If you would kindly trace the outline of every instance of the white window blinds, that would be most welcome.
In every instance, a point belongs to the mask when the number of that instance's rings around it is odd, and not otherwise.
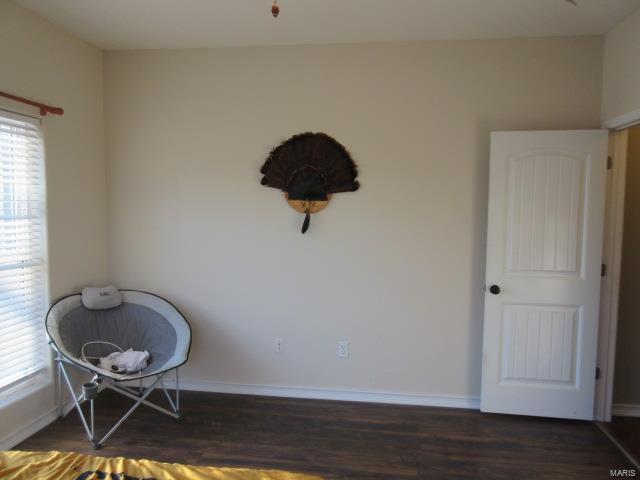
[[[47,356],[44,327],[46,293],[45,232],[43,139],[38,121],[0,111],[0,392],[11,389],[43,370]]]

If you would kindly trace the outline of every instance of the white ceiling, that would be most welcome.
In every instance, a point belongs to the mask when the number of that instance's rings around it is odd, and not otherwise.
[[[110,50],[121,49],[178,48],[220,46],[242,46],[433,40],[586,35],[605,33],[640,5],[640,0],[576,0],[577,7],[564,0],[279,0],[281,14],[276,20],[270,15],[271,0],[14,0],[94,45]]]

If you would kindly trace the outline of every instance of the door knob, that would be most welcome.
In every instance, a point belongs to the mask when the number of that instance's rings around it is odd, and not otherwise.
[[[497,295],[499,294],[501,290],[499,286],[497,285],[491,285],[489,288],[489,292],[495,295]]]

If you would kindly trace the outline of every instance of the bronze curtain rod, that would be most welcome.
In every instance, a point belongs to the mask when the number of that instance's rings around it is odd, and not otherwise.
[[[0,91],[0,96],[3,97],[38,108],[41,116],[45,116],[49,113],[57,115],[64,115],[64,110],[59,107],[55,107],[44,104],[21,97],[4,92]]]

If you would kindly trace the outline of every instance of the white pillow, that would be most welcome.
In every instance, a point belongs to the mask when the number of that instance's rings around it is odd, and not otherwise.
[[[122,298],[121,294],[117,288],[113,286],[108,286],[106,287],[87,287],[82,289],[82,302],[85,307],[89,309],[107,309],[119,306],[122,302]]]

